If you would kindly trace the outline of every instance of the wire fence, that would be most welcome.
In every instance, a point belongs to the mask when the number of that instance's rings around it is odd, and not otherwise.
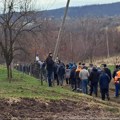
[[[47,74],[46,69],[41,67],[39,63],[35,62],[36,63],[28,64],[18,64],[14,65],[13,73],[13,77],[22,78],[20,79],[24,78],[24,76],[28,75],[36,78],[37,79],[41,80],[41,84],[43,84],[44,79],[46,82],[47,78]],[[0,65],[0,79],[4,79],[7,78],[7,69],[5,65]]]

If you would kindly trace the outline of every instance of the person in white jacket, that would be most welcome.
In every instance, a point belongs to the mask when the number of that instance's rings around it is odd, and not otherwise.
[[[39,61],[39,57],[37,53],[36,57],[36,61]]]

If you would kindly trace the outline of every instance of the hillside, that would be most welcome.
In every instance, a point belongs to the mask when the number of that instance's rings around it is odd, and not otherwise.
[[[68,17],[72,18],[76,18],[88,16],[94,16],[98,17],[109,16],[119,16],[120,14],[120,2],[116,2],[118,3],[105,4],[97,5],[93,5],[78,7],[70,7],[68,13]],[[64,10],[66,8],[61,8],[59,9],[44,11],[44,16],[47,17],[55,19],[59,19],[63,16]]]
[[[0,119],[29,119],[50,120],[71,120],[76,119],[74,120],[81,119],[90,119],[97,118],[95,119],[102,118],[106,119],[109,118],[119,118],[120,116],[120,105],[114,102],[102,101],[98,98],[91,97],[80,93],[76,93],[72,92],[68,86],[63,87],[59,87],[55,86],[51,88],[47,87],[47,83],[46,85],[45,81],[43,86],[41,86],[40,81],[34,78],[19,72],[15,71],[14,72],[14,78],[12,82],[13,83],[8,83],[8,82],[5,76],[6,76],[6,72],[4,67],[0,67],[0,111]]]

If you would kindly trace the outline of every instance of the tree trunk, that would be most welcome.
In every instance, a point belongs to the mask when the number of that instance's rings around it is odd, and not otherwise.
[[[43,85],[43,73],[42,75],[43,71],[41,67],[40,72],[40,73],[41,85]]]
[[[9,69],[9,65],[7,65],[7,76],[9,80],[10,74],[8,73],[10,73]]]
[[[10,78],[11,80],[13,76],[12,75],[12,69],[10,64]]]
[[[9,82],[10,83],[11,83],[12,77],[12,72],[11,65],[7,65],[7,75]]]

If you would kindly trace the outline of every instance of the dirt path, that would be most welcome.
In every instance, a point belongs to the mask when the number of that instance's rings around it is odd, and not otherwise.
[[[45,102],[32,99],[22,99],[17,101],[13,100],[12,101],[8,100],[2,100],[4,99],[0,100],[0,120],[8,119],[23,120],[29,119],[44,120],[79,120],[84,118],[85,119],[89,119],[91,118],[93,120],[93,118],[104,118],[107,120],[107,118],[119,118],[120,116],[115,116],[115,114],[110,112],[106,112],[106,110],[102,107],[101,106],[96,104],[92,105],[89,105],[89,103],[87,101],[77,102],[67,100],[53,101]]]

